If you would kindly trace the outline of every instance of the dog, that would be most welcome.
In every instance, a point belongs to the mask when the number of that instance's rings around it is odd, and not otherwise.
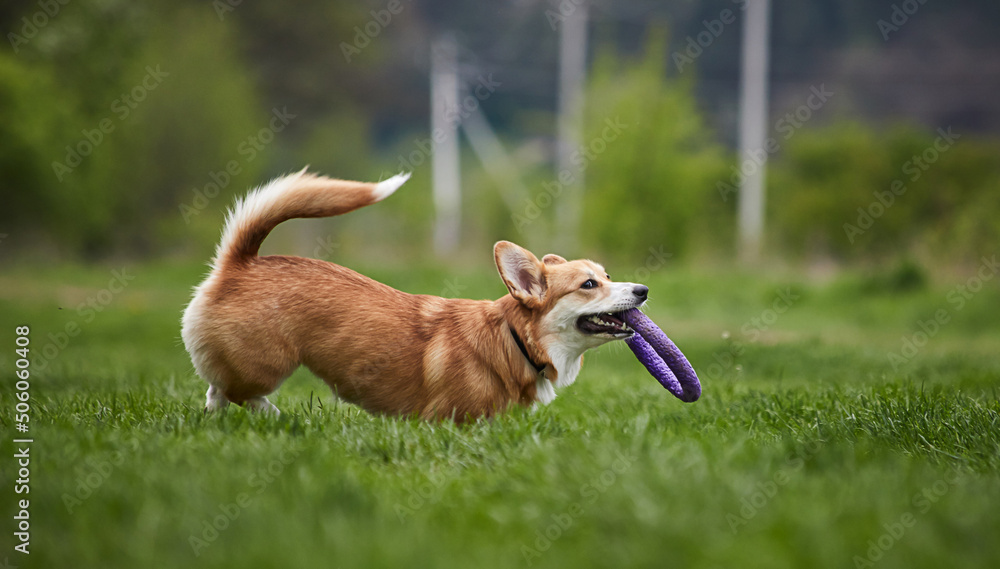
[[[304,171],[276,179],[248,194],[231,208],[208,276],[196,289],[182,317],[182,338],[198,375],[208,382],[206,412],[225,407],[231,402],[255,410],[279,412],[267,398],[301,364],[323,379],[339,397],[372,413],[463,421],[492,416],[514,407],[550,403],[557,389],[574,383],[585,351],[634,334],[618,313],[644,304],[649,288],[638,283],[613,282],[602,266],[590,260],[568,260],[551,253],[539,259],[528,250],[505,240],[494,245],[494,262],[509,293],[496,301],[455,299],[404,293],[337,264],[309,258],[258,255],[260,244],[274,227],[287,219],[337,216],[388,198],[410,177],[404,173],[374,184],[321,177]]]

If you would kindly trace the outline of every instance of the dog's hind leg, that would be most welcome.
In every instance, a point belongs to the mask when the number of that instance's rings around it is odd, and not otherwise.
[[[220,389],[211,384],[206,394],[206,400],[205,411],[209,412],[225,408],[230,404],[230,401],[225,397]]]
[[[280,415],[279,409],[274,405],[264,396],[253,398],[246,400],[242,405],[249,409],[269,414]]]
[[[221,389],[211,384],[206,394],[206,400],[205,411],[210,412],[226,408],[231,404],[230,400],[226,398]],[[249,398],[237,404],[252,411],[261,412],[277,415],[281,415],[279,409],[274,405],[264,396]]]

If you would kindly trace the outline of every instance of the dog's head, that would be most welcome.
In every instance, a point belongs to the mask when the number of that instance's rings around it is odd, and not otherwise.
[[[596,347],[613,340],[628,338],[634,333],[619,316],[621,312],[641,305],[646,301],[648,288],[641,284],[613,281],[602,266],[590,260],[567,260],[557,255],[549,254],[539,260],[529,251],[511,242],[501,241],[496,244],[494,250],[496,263],[500,274],[510,293],[530,314],[524,330],[553,362],[560,374],[559,384],[567,384],[576,378],[567,368],[588,349]]]

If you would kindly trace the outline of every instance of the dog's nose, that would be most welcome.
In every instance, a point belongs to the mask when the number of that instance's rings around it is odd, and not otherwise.
[[[636,285],[633,289],[633,294],[637,297],[641,299],[645,299],[648,294],[648,287],[644,285]]]

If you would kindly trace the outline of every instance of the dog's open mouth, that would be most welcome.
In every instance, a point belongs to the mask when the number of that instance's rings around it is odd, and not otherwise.
[[[585,334],[606,334],[618,338],[629,337],[635,333],[623,320],[620,313],[600,313],[596,314],[586,315],[580,317],[577,322],[578,329]]]

